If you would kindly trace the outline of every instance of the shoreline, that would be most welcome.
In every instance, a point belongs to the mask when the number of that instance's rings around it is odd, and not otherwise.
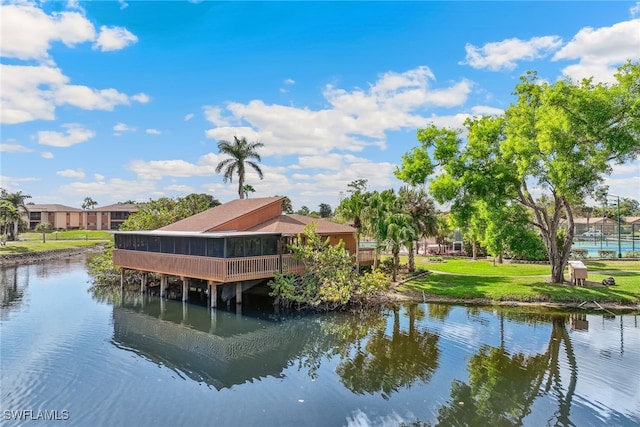
[[[628,313],[640,313],[640,304],[623,304],[616,302],[596,302],[592,301],[576,302],[528,301],[519,301],[515,300],[499,301],[489,299],[475,298],[464,299],[433,296],[416,292],[400,292],[395,289],[396,286],[406,281],[415,279],[417,277],[390,284],[390,289],[378,297],[378,302],[383,303],[435,303],[491,306],[530,307],[577,310],[582,309],[587,309],[591,311],[612,311]],[[58,249],[20,254],[6,254],[0,255],[0,267],[7,267],[25,265],[41,262],[53,259],[59,259],[71,256],[92,253],[98,253],[104,251],[105,243],[100,243],[95,245],[64,249]]]
[[[32,264],[49,260],[65,258],[71,256],[92,253],[98,253],[104,251],[106,244],[104,243],[96,243],[98,244],[87,246],[79,246],[74,248],[60,249],[55,249],[42,251],[13,254],[4,254],[0,255],[0,267],[16,266]]]

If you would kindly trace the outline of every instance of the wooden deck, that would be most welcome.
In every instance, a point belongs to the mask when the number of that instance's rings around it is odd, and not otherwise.
[[[212,281],[223,283],[268,278],[274,277],[275,272],[301,273],[304,269],[304,264],[294,258],[292,254],[234,258],[220,258],[186,255],[169,254],[119,249],[113,249],[113,264],[122,268]],[[375,251],[364,249],[359,252],[360,265],[371,265],[375,257]]]
[[[292,254],[236,258],[219,258],[134,251],[130,250],[114,249],[113,254],[114,265],[123,268],[213,281],[223,283],[274,277],[274,272],[285,272],[298,273],[304,269],[304,265],[293,258]]]

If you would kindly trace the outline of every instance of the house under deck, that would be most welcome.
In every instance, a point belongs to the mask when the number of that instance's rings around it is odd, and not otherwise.
[[[154,231],[116,232],[113,259],[114,264],[120,268],[160,274],[160,295],[165,298],[169,275],[180,277],[182,284],[182,299],[187,302],[190,279],[199,279],[207,282],[209,299],[211,307],[216,307],[218,286],[232,283],[236,285],[235,291],[236,303],[241,303],[242,291],[261,280],[274,277],[275,272],[286,273],[300,273],[305,266],[291,254],[286,252],[286,247],[292,237],[275,232],[195,232],[156,230]],[[362,265],[373,262],[373,251],[361,250],[358,257]],[[146,275],[142,276],[141,291],[147,287]]]

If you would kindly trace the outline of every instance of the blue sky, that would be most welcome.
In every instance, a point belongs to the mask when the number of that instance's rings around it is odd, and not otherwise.
[[[416,144],[416,129],[432,124],[457,127],[471,114],[498,114],[514,100],[511,94],[519,76],[534,68],[546,80],[592,76],[598,81],[611,82],[615,68],[627,59],[640,59],[640,3],[634,2],[201,2],[136,1],[2,2],[1,67],[1,187],[31,195],[34,203],[58,203],[79,207],[87,195],[101,206],[130,199],[138,201],[206,192],[225,202],[237,197],[235,181],[229,185],[213,169],[222,158],[217,151],[217,140],[243,136],[262,142],[264,181],[250,173],[246,179],[257,190],[251,197],[289,195],[296,210],[304,204],[314,210],[321,202],[336,207],[349,181],[368,178],[370,190],[400,186],[392,174],[402,155]],[[606,181],[612,194],[640,199],[640,162],[618,166]]]

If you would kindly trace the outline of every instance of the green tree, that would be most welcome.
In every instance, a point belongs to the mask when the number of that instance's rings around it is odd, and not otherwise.
[[[219,174],[224,168],[223,178],[223,182],[232,182],[234,174],[238,176],[238,193],[240,199],[244,199],[245,195],[244,188],[246,169],[247,165],[254,169],[258,175],[260,179],[263,179],[263,173],[257,162],[261,162],[261,157],[257,150],[265,145],[259,142],[248,142],[245,137],[239,139],[234,136],[234,141],[230,142],[225,140],[219,141],[218,146],[219,152],[230,157],[219,162],[215,170]]]
[[[361,216],[370,193],[366,193],[367,180],[363,179],[359,179],[348,184],[349,189],[346,191],[351,195],[341,201],[340,205],[336,209],[336,215],[346,221],[353,220],[353,225],[356,230],[356,266],[359,271],[359,266],[358,261],[360,242],[362,231],[362,223]]]
[[[399,196],[404,209],[411,217],[418,238],[425,238],[437,235],[437,211],[433,200],[429,198],[423,187],[415,188],[405,187],[400,187]],[[412,244],[408,247],[409,253],[409,271],[415,271],[415,265],[414,248]],[[415,253],[419,250],[416,244]]]
[[[249,198],[249,194],[251,193],[255,193],[256,190],[255,189],[252,185],[248,184],[244,184],[242,190],[243,191],[245,198]]]
[[[92,209],[99,204],[90,197],[85,197],[83,202],[82,207],[84,210],[91,209]]]
[[[452,202],[452,211],[464,208],[470,201],[483,200],[490,207],[519,203],[531,211],[531,223],[538,229],[546,248],[554,283],[564,282],[563,271],[570,253],[574,230],[572,207],[589,196],[612,170],[612,164],[620,164],[637,158],[640,150],[638,139],[640,132],[640,65],[628,63],[616,74],[617,82],[611,85],[595,84],[589,79],[576,83],[566,79],[551,84],[540,81],[535,72],[528,73],[515,88],[516,102],[507,108],[504,117],[487,117],[470,119],[466,123],[469,136],[466,145],[455,132],[430,127],[417,133],[422,144],[403,157],[403,164],[398,173],[404,180],[424,182],[432,173],[438,164],[444,172],[431,182],[431,191],[439,202]],[[548,200],[532,197],[531,185],[544,190]],[[567,231],[558,245],[558,236],[565,220]],[[416,168],[422,163],[423,170]]]
[[[294,213],[292,205],[291,200],[288,196],[285,196],[282,202],[281,209],[285,214],[292,214]],[[275,197],[280,197],[276,195]]]
[[[301,215],[302,215],[306,216],[310,214],[310,210],[307,206],[303,205],[297,212],[296,210],[296,214]]]
[[[35,227],[35,231],[38,232],[42,233],[42,239],[43,243],[46,243],[46,233],[51,231],[52,229],[52,225],[48,222],[41,222]]]
[[[6,200],[0,200],[0,232],[2,236],[0,242],[3,245],[5,245],[8,238],[10,232],[15,222],[20,220],[20,215],[17,209],[13,205],[10,201]]]
[[[319,206],[319,212],[318,212],[321,218],[327,218],[332,216],[332,209],[330,205],[325,203],[321,203]]]
[[[14,219],[13,225],[13,229],[9,229],[8,240],[17,240],[20,229],[20,226],[22,222],[22,214],[28,212],[25,202],[26,198],[27,199],[32,197],[30,195],[24,194],[20,191],[15,192],[11,193],[2,187],[0,190],[0,200],[5,200],[12,204],[18,214],[18,218]]]

